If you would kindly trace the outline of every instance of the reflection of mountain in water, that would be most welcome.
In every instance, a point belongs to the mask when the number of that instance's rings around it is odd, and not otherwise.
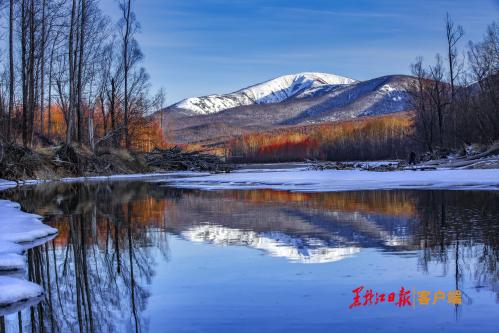
[[[261,250],[272,256],[285,257],[292,261],[315,263],[332,262],[355,255],[363,247],[374,247],[387,251],[414,250],[415,246],[412,241],[413,210],[399,212],[395,216],[385,215],[382,209],[377,215],[369,206],[368,201],[381,201],[380,194],[374,192],[362,194],[361,198],[366,204],[363,208],[359,201],[359,195],[356,199],[350,194],[344,194],[358,203],[349,207],[335,204],[336,194],[331,193],[331,203],[321,194],[304,196],[300,194],[292,198],[275,191],[276,197],[267,201],[255,200],[255,193],[260,192],[265,196],[269,194],[264,191],[245,191],[236,194],[232,192],[188,192],[173,206],[168,209],[165,213],[170,222],[167,227],[167,231],[180,235],[190,240],[203,241],[218,244],[242,245]],[[398,198],[391,193],[384,192],[385,199],[396,207]],[[389,210],[394,211],[393,205]],[[407,202],[402,205],[407,207]]]
[[[249,231],[218,226],[203,225],[191,228],[181,233],[185,239],[196,242],[208,242],[221,245],[241,245],[260,250],[272,256],[286,258],[290,261],[304,263],[324,263],[337,261],[353,255],[361,251],[358,247],[334,247],[327,244],[322,240],[314,238],[303,238],[293,237],[280,232],[267,232],[257,233],[253,231]]]

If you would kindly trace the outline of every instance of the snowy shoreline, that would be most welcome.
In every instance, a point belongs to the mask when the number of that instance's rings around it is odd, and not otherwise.
[[[43,295],[43,288],[37,284],[27,281],[23,277],[13,276],[5,276],[6,272],[18,272],[22,273],[25,271],[26,263],[25,251],[44,243],[57,235],[57,229],[47,226],[41,222],[42,217],[34,214],[23,212],[19,204],[8,200],[0,200],[0,272],[4,273],[0,277],[0,315],[5,312],[14,304],[28,301]]]
[[[499,169],[459,169],[441,168],[434,170],[405,170],[381,172],[355,169],[351,170],[311,170],[306,164],[296,163],[285,163],[281,165],[272,164],[241,165],[242,169],[237,169],[229,173],[215,173],[188,171],[179,171],[158,173],[121,174],[106,176],[94,176],[72,177],[58,179],[9,181],[0,179],[0,191],[20,186],[36,185],[50,183],[68,183],[134,180],[166,183],[173,187],[205,190],[246,189],[266,189],[285,190],[303,192],[328,192],[366,190],[415,189],[477,190],[485,190],[494,191],[499,190]],[[361,162],[373,166],[391,163],[390,161],[379,161],[377,162]]]
[[[378,172],[355,170],[325,170],[321,171],[301,169],[273,170],[241,170],[228,174],[222,174],[174,179],[166,183],[170,186],[179,188],[209,190],[238,190],[263,189],[284,190],[298,192],[331,192],[365,190],[423,189],[468,190],[482,190],[495,191],[499,190],[499,169],[474,169],[470,170],[458,169],[444,169],[428,171],[400,171]]]

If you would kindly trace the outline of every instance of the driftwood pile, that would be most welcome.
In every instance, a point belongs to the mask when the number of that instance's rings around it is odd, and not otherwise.
[[[42,159],[39,154],[27,148],[18,145],[10,144],[2,145],[2,152],[0,162],[0,178],[11,179],[29,178],[34,176],[38,170],[42,169],[45,167]]]
[[[77,176],[112,175],[110,174],[141,172],[147,170],[138,168],[134,165],[132,156],[122,156],[121,152],[117,150],[112,154],[106,151],[101,151],[94,153],[87,148],[82,146],[73,146],[62,144],[56,149],[51,162],[60,173]]]
[[[223,162],[222,159],[217,156],[198,152],[184,152],[177,147],[166,149],[161,149],[157,148],[150,152],[143,155],[148,166],[164,170],[186,170],[193,171],[224,172],[230,172],[233,168],[233,167]]]
[[[75,148],[69,145],[63,144],[56,150],[52,161],[57,167],[60,167],[68,170],[76,175],[79,175],[84,167],[82,159],[76,151]]]
[[[370,163],[350,162],[340,162],[318,161],[307,161],[309,165],[309,169],[314,170],[360,170],[380,172],[384,172],[402,170],[408,165],[404,162],[396,162],[383,164],[373,165],[368,164]]]

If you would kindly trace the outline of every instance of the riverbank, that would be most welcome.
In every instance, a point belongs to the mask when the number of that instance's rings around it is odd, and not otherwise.
[[[150,152],[135,152],[124,149],[108,148],[101,148],[93,152],[87,146],[74,145],[70,146],[64,145],[46,147],[28,148],[13,144],[0,148],[0,179],[15,181],[38,180],[55,180],[67,178],[105,176],[135,174],[148,174],[172,171],[229,172],[233,168],[228,164],[223,162],[221,158],[216,156],[199,152],[184,151],[176,146],[166,149],[156,149]]]

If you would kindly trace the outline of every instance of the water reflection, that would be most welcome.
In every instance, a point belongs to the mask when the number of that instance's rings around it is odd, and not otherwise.
[[[55,239],[28,252],[27,278],[42,285],[47,293],[42,301],[0,321],[0,328],[18,331],[20,326],[25,330],[59,332],[90,332],[147,331],[149,327],[147,308],[151,294],[150,287],[158,262],[168,261],[170,257],[168,235],[195,242],[244,246],[297,263],[335,263],[357,256],[365,249],[376,249],[392,255],[418,256],[418,270],[427,272],[438,267],[444,275],[453,275],[457,290],[466,279],[476,288],[493,293],[499,302],[499,272],[497,265],[499,258],[499,221],[498,194],[494,192],[431,191],[374,191],[335,193],[296,193],[266,190],[209,192],[172,189],[157,183],[131,182],[86,184],[50,184],[7,191],[0,195],[21,203],[23,209],[46,216],[45,223],[58,228],[59,234]],[[469,304],[473,302],[472,296],[464,292],[464,301]]]

